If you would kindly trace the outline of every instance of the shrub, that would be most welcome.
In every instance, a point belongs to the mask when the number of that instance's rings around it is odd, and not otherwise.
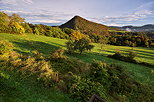
[[[89,69],[89,64],[83,62],[77,59],[72,59],[66,58],[68,59],[55,59],[57,60],[53,59],[55,60],[50,60],[52,64],[52,67],[56,70],[54,71],[59,71],[60,73],[64,73],[69,72],[69,71],[74,73],[77,74],[83,74],[83,73],[88,71]]]
[[[46,59],[45,58],[41,52],[40,54],[37,50],[33,50],[35,51],[32,51],[33,57],[35,57],[36,61],[42,60]]]
[[[12,43],[9,42],[4,40],[0,40],[0,59],[4,60],[8,60],[9,57],[11,52],[14,53],[13,50],[14,47],[13,47]]]
[[[16,56],[15,58],[16,53],[11,53],[13,52],[9,53],[13,55],[13,58],[10,54],[9,57],[10,55],[8,62],[7,60],[5,67],[6,65],[10,67],[11,68],[7,70],[12,70],[20,75],[25,78],[30,77],[32,77],[46,86],[52,86],[56,79],[55,73],[52,69],[51,65],[46,60],[42,59],[39,57],[38,56],[40,55],[32,56],[33,57],[27,56]]]
[[[67,57],[62,54],[64,54],[64,50],[63,49],[59,49],[55,51],[50,54],[50,58],[53,59],[67,59]]]
[[[102,62],[93,62],[90,67],[90,72],[91,70],[90,75],[92,79],[93,80],[97,82],[104,83],[108,82],[108,78],[109,76],[107,72],[107,69],[106,69],[108,65],[106,63]]]
[[[100,95],[100,94],[104,92],[100,92],[99,89],[103,90],[99,87],[101,87],[101,84],[90,80],[90,79],[83,78],[79,76],[74,75],[74,78],[73,83],[69,89],[70,97],[74,99],[76,99],[80,101],[85,102],[89,101],[90,97],[94,94]]]
[[[133,51],[129,51],[128,56],[129,59],[132,60],[138,55]]]
[[[10,42],[3,40],[1,40],[0,43],[0,54],[4,54],[9,52],[13,50],[13,46]]]
[[[108,55],[108,57],[111,57],[117,59],[123,59],[123,57],[122,53],[121,53],[117,51],[118,52],[114,52],[116,53],[112,55]]]

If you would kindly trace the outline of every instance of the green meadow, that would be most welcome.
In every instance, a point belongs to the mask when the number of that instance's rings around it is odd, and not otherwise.
[[[154,75],[152,72],[154,69],[149,67],[147,67],[137,64],[130,63],[113,59],[107,57],[107,55],[109,55],[113,54],[117,51],[119,51],[124,54],[127,55],[128,51],[132,50],[136,52],[137,54],[136,60],[140,62],[146,62],[152,64],[154,64],[154,48],[130,47],[122,46],[104,45],[98,44],[94,44],[95,46],[93,50],[89,52],[86,52],[81,55],[77,54],[73,55],[66,55],[72,58],[76,58],[88,63],[89,63],[95,60],[102,61],[112,64],[116,64],[122,66],[129,75],[136,80],[139,81],[144,84],[153,85],[154,83]],[[67,102],[71,102],[71,101],[68,97],[68,96],[55,89],[51,90],[50,90],[43,88],[38,88],[40,87],[35,84],[37,83],[33,83],[29,80],[18,80],[18,76],[11,77],[12,73],[0,72],[0,75],[3,76],[4,80],[1,80],[0,86],[0,87],[4,87],[4,91],[12,90],[10,94],[7,95],[5,94],[1,94],[2,92],[0,92],[0,102],[2,100],[14,100],[13,102],[21,101],[24,100],[24,102],[30,102],[31,100],[39,102],[62,102],[60,101]],[[66,50],[65,43],[67,40],[49,37],[30,34],[20,35],[14,34],[0,33],[0,40],[6,40],[10,42],[15,46],[14,50],[20,53],[30,55],[33,50],[37,50],[41,53],[47,56],[53,51],[60,48]],[[6,84],[8,89],[5,89],[4,85],[1,84],[2,83]],[[6,95],[7,99],[3,99],[5,96],[3,95]],[[11,98],[8,97],[11,95],[14,94]],[[14,97],[19,97],[14,99],[13,99]],[[29,93],[33,93],[32,95]],[[19,96],[17,95],[20,94]]]
[[[136,60],[140,61],[141,62],[146,62],[152,64],[154,64],[154,48],[149,48],[137,47],[131,48],[133,47],[119,46],[107,45],[103,45],[103,48],[101,44],[93,44],[95,45],[94,50],[93,48],[91,52],[87,52],[82,55],[78,55],[78,54],[70,56],[71,55],[67,55],[70,57],[74,57],[86,62],[91,62],[94,60],[104,61],[108,63],[112,63],[120,65],[125,67],[125,68],[132,76],[133,77],[138,80],[147,83],[153,83],[154,81],[152,80],[153,76],[151,73],[152,68],[147,67],[136,64],[129,63],[122,61],[117,60],[106,57],[106,56],[110,54],[114,54],[117,50],[118,51],[127,55],[128,51],[132,50],[136,52],[137,54]],[[61,48],[66,50],[65,43],[68,40],[42,36],[34,35],[30,34],[20,35],[12,34],[0,33],[0,39],[3,40],[8,40],[8,41],[13,43],[15,47],[14,51],[15,50],[18,52],[26,54],[30,54],[33,50],[37,50],[47,56],[54,50]],[[102,50],[101,48],[102,47]]]

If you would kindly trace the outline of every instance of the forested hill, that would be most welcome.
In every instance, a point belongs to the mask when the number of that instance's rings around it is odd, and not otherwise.
[[[61,25],[60,28],[70,28],[76,30],[80,30],[82,33],[89,34],[103,35],[108,36],[109,35],[108,31],[108,27],[104,25],[100,24],[90,21],[87,20],[79,16],[76,16],[74,17],[70,20],[64,24]]]
[[[134,32],[154,32],[154,24],[146,24],[148,25],[138,26],[125,26],[121,27],[111,26],[113,28],[117,28],[123,30],[128,30]]]

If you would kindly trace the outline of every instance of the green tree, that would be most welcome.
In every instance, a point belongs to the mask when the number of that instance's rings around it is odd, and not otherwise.
[[[73,33],[75,31],[72,29],[68,28],[64,28],[63,31],[64,32],[69,35]]]
[[[37,24],[35,26],[39,32],[40,33],[36,33],[40,35],[45,35],[45,31],[42,26],[43,25]]]
[[[34,27],[33,33],[37,35],[39,35],[39,31],[38,31],[37,27]]]
[[[80,39],[79,39],[76,44],[75,49],[79,51],[81,55],[83,51],[88,50],[90,50],[95,46],[91,45],[90,46],[90,41],[88,39],[84,38]]]
[[[141,38],[137,38],[136,41],[137,45],[140,46],[142,41]]]
[[[126,40],[124,41],[124,45],[129,46],[129,42],[130,41]]]
[[[144,41],[145,47],[149,47],[149,42],[146,40]]]
[[[10,22],[12,23],[13,22],[24,23],[25,21],[25,19],[20,17],[20,15],[14,13],[14,15],[13,13],[10,17]]]
[[[95,46],[90,44],[90,40],[89,40],[85,38],[81,38],[81,39],[73,41],[70,41],[66,42],[66,46],[68,50],[69,53],[74,53],[72,52],[78,51],[81,55],[82,53],[82,52],[87,50],[88,52],[90,50]]]
[[[0,12],[0,32],[9,32],[9,25],[8,27],[9,23],[9,18],[7,14],[3,12]]]
[[[28,23],[22,23],[23,28],[24,26],[25,32],[26,33],[33,33],[32,29],[31,28]]]
[[[66,42],[66,47],[68,51],[68,53],[72,54],[73,53],[75,52],[75,45],[76,45],[74,41],[72,40],[68,40],[70,41]]]

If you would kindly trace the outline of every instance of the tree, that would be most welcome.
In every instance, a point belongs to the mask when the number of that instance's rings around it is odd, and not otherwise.
[[[14,13],[14,15],[13,13],[11,17],[10,15],[10,22],[12,23],[13,22],[24,23],[25,21],[24,22],[25,19],[20,17],[19,15]]]
[[[16,33],[20,34],[25,33],[25,30],[23,26],[22,25],[25,21],[24,22],[24,18],[22,18],[17,14],[12,14],[10,17],[10,23],[9,21],[10,24],[9,25],[11,29],[11,33]]]
[[[142,41],[141,38],[137,38],[136,41],[137,45],[140,46]]]
[[[76,44],[75,49],[79,51],[80,53],[81,55],[83,51],[88,50],[90,50],[95,46],[91,45],[90,46],[90,41],[88,39],[82,38],[83,39],[79,39]]]
[[[37,27],[34,27],[33,33],[37,35],[39,35],[39,31],[38,31]]]
[[[72,54],[73,53],[75,52],[75,42],[72,40],[68,40],[70,41],[66,42],[66,47],[68,51],[68,53]]]
[[[31,28],[28,23],[22,23],[23,28],[24,26],[25,32],[26,33],[33,33],[32,29]]]
[[[9,25],[8,27],[9,23],[9,18],[7,14],[3,12],[0,12],[0,32],[9,32]]]
[[[43,25],[37,24],[35,26],[39,32],[40,33],[36,33],[40,35],[45,35],[45,31],[42,26]]]
[[[83,38],[87,38],[88,36],[87,37],[84,33],[83,35],[80,31],[75,31],[71,33],[71,38],[75,40],[78,40]]]
[[[125,40],[124,43],[125,46],[129,46],[130,45],[128,40]]]
[[[69,35],[73,33],[75,31],[72,29],[68,28],[64,28],[63,31],[64,32]]]
[[[145,47],[149,47],[149,43],[146,39],[144,42],[145,43]]]
[[[25,30],[18,22],[12,22],[10,25],[11,29],[11,33],[15,33],[22,34],[26,31]]]
[[[69,53],[75,53],[73,52],[78,51],[81,55],[82,53],[82,52],[87,50],[88,52],[90,50],[95,46],[90,44],[90,40],[86,39],[87,38],[83,38],[81,39],[72,41],[71,39],[70,41],[66,42],[66,46],[68,50]]]

